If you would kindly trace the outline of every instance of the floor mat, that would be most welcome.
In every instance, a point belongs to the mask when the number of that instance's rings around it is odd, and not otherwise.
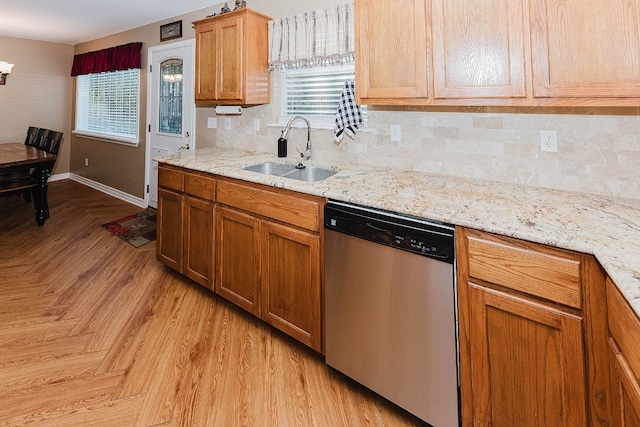
[[[128,243],[135,247],[139,247],[148,243],[156,239],[156,221],[157,215],[155,211],[147,210],[101,225],[113,234],[119,237]]]

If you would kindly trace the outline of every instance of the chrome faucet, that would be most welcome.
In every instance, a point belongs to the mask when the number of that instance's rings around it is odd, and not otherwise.
[[[311,156],[311,142],[310,138],[311,130],[309,120],[302,116],[298,115],[291,118],[286,125],[284,130],[282,132],[281,138],[285,140],[285,143],[292,124],[296,119],[302,119],[306,123],[307,129],[307,141],[305,151],[301,151],[296,146],[296,148],[300,154],[300,157],[304,160],[310,160]]]

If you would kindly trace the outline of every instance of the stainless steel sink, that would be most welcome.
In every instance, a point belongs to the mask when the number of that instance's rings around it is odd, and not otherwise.
[[[303,169],[295,169],[283,176],[283,177],[305,181],[310,182],[314,182],[321,181],[335,174],[336,171],[329,169],[318,167],[312,166],[308,166]]]
[[[244,170],[256,172],[268,175],[282,176],[291,171],[295,169],[295,165],[283,163],[269,162],[252,165],[244,168]]]
[[[314,166],[305,166],[274,162],[267,162],[245,167],[244,170],[251,171],[268,175],[279,176],[302,181],[315,182],[323,180],[337,173],[335,170]]]

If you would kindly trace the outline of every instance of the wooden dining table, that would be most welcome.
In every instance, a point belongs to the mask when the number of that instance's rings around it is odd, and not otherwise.
[[[36,219],[38,226],[42,226],[49,217],[49,210],[47,198],[47,192],[48,180],[56,160],[56,156],[45,151],[20,143],[6,143],[0,145],[0,194],[10,192],[14,190],[9,183],[7,187],[2,186],[2,177],[21,176],[28,177],[29,175],[36,180],[36,185],[32,188],[33,192],[33,200],[36,213]]]

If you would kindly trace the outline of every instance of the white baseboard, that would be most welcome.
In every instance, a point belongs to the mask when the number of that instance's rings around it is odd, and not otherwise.
[[[51,176],[48,180],[48,182],[58,181],[60,180],[69,179],[71,178],[71,174],[69,173],[62,173],[60,174],[56,174]]]
[[[70,173],[68,177],[70,179],[119,199],[145,209],[146,207],[144,199],[136,197],[124,192],[76,174]],[[68,174],[59,174],[51,177],[50,180],[65,179],[56,177]]]

